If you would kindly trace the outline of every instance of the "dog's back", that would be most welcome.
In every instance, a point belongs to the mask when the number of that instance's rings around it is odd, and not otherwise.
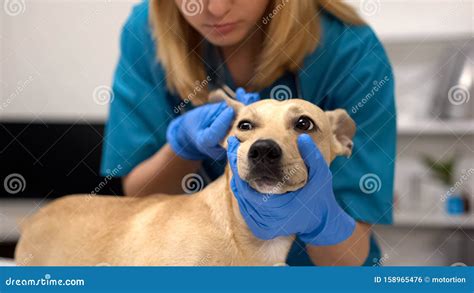
[[[28,265],[98,265],[102,264],[117,265],[123,265],[144,264],[148,262],[161,262],[156,259],[133,259],[138,255],[144,255],[143,251],[138,253],[134,250],[148,249],[153,250],[152,244],[165,250],[169,247],[176,248],[177,243],[172,243],[173,239],[158,236],[162,233],[168,235],[167,229],[180,230],[186,230],[186,226],[182,227],[179,223],[186,224],[178,218],[186,206],[185,201],[191,201],[190,197],[160,195],[143,198],[79,195],[70,195],[54,201],[43,208],[22,223],[21,227],[21,237],[16,249],[15,258],[17,263],[24,263]],[[187,222],[194,218],[192,211],[186,211]],[[205,212],[201,206],[200,211]],[[162,264],[167,264],[165,259]]]
[[[44,266],[63,265],[113,265],[180,265],[198,266],[219,265],[267,265],[282,261],[291,242],[285,241],[284,247],[278,244],[279,250],[284,249],[275,262],[274,251],[270,243],[259,240],[252,236],[246,227],[231,220],[228,208],[230,195],[225,195],[224,189],[226,185],[225,179],[221,177],[199,193],[192,195],[168,195],[160,194],[139,198],[103,196],[77,195],[67,196],[52,202],[24,221],[22,226],[21,237],[16,249],[15,257],[17,264]],[[236,240],[243,237],[246,241]]]

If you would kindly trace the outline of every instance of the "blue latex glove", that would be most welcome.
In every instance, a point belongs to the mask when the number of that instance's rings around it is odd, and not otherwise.
[[[264,240],[272,239],[279,236],[287,236],[295,234],[299,236],[301,240],[308,244],[317,245],[332,245],[342,242],[352,235],[355,225],[355,220],[342,209],[336,201],[332,186],[332,175],[321,153],[308,134],[301,134],[297,140],[300,153],[309,171],[307,184],[296,191],[283,194],[269,195],[262,194],[253,189],[250,185],[239,177],[237,169],[237,151],[240,143],[236,137],[229,137],[228,142],[228,158],[233,174],[231,181],[231,188],[238,202],[241,213],[248,226],[255,236]]]
[[[220,159],[225,157],[226,151],[220,146],[220,142],[224,139],[229,129],[234,118],[234,111],[224,102],[218,102],[220,103],[208,104],[196,108],[178,117],[171,122],[167,130],[167,140],[174,152],[179,156],[188,160],[203,160],[209,158]],[[244,89],[240,88],[236,92],[236,99],[247,105],[259,100],[259,93],[246,93]]]

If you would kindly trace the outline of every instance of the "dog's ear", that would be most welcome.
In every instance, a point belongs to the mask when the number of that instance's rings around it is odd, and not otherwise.
[[[354,136],[356,131],[356,127],[355,123],[345,110],[341,109],[337,109],[332,111],[326,111],[325,113],[329,120],[331,127],[332,134],[331,141],[331,159],[337,156],[342,155],[349,157],[352,154],[353,142],[352,140]]]
[[[209,94],[209,101],[212,102],[225,101],[228,105],[230,107],[234,109],[235,113],[238,113],[245,105],[239,101],[230,97],[221,89],[216,89],[218,90],[211,91]]]
[[[229,107],[233,108],[236,115],[245,105],[239,101],[230,97],[227,93],[220,89],[213,91],[209,93],[209,102],[216,102],[225,101],[228,105]],[[229,137],[229,133],[228,133],[220,144],[224,149],[227,149],[227,138]]]

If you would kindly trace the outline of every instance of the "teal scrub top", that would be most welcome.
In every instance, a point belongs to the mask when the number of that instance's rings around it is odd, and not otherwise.
[[[369,26],[354,26],[345,24],[324,11],[320,16],[322,34],[318,47],[304,59],[303,68],[296,74],[286,73],[269,87],[260,92],[262,98],[268,98],[273,87],[285,84],[291,91],[291,97],[305,99],[326,110],[345,108],[357,126],[352,156],[348,158],[338,157],[331,164],[334,193],[341,207],[356,220],[372,224],[392,224],[393,189],[396,143],[396,113],[394,97],[394,78],[392,69],[383,46]],[[126,175],[136,166],[157,152],[166,142],[166,130],[171,120],[180,114],[180,99],[167,90],[164,70],[156,57],[156,44],[149,25],[148,0],[136,5],[123,28],[120,43],[121,55],[115,72],[109,118],[106,125],[101,168],[101,175],[121,177]],[[303,244],[297,239],[291,250],[287,261],[289,265],[312,265]],[[222,174],[225,161],[208,160],[203,163],[203,169],[211,180]],[[372,235],[370,253],[364,265],[376,265],[380,258],[380,250]],[[223,78],[228,85],[235,88],[229,73],[225,68]]]

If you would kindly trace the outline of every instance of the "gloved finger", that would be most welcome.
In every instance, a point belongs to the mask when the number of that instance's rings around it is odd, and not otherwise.
[[[245,105],[249,105],[256,102],[260,100],[260,95],[257,93],[248,93],[246,96],[246,100]]]
[[[233,174],[238,176],[237,160],[238,154],[238,149],[240,145],[240,141],[234,136],[230,136],[227,141],[228,145],[227,150],[227,155],[230,166],[233,173]]]
[[[236,99],[242,103],[246,105],[248,105],[260,100],[260,97],[258,93],[248,93],[241,87],[236,90]]]
[[[223,112],[219,114],[209,127],[204,130],[199,140],[204,144],[210,146],[214,146],[220,143],[224,138],[227,135],[228,131],[232,124],[233,118],[234,120],[235,113],[233,109],[228,106]]]
[[[242,87],[238,87],[240,88],[237,88],[236,93],[236,99],[241,102],[243,103],[245,98],[246,92]]]
[[[225,102],[220,102],[218,103],[214,103],[201,106],[200,106],[195,109],[199,109],[201,107],[207,107],[205,116],[203,116],[205,123],[202,125],[209,128],[217,118],[228,108],[229,108]]]
[[[308,134],[302,134],[298,137],[297,141],[300,154],[309,170],[309,177],[311,178],[317,173],[321,171],[324,167],[328,168],[326,163],[319,149]]]

